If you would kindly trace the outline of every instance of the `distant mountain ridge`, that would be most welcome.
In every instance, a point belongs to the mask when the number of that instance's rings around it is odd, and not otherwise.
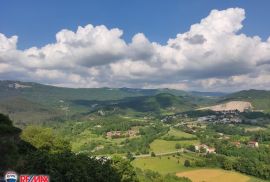
[[[204,102],[204,98],[200,96],[194,96],[190,93],[185,91],[172,89],[151,89],[129,88],[72,88],[58,87],[31,82],[11,81],[6,80],[4,81],[0,81],[0,112],[7,114],[19,125],[23,125],[30,122],[35,123],[43,122],[49,120],[56,120],[67,119],[70,117],[79,113],[87,113],[94,109],[92,107],[98,104],[100,107],[107,106],[117,101],[117,107],[124,109],[129,108],[141,112],[156,111],[160,109],[176,108],[176,110],[182,110],[193,109],[195,105],[193,102]]]
[[[197,92],[195,91],[189,92],[181,90],[169,89],[154,89],[120,88],[72,88],[58,87],[31,82],[11,81],[0,81],[0,112],[7,114],[17,123],[15,124],[23,125],[26,123],[36,123],[53,120],[64,120],[80,113],[88,113],[96,108],[92,106],[107,107],[112,107],[114,103],[118,103],[114,106],[123,109],[131,109],[137,112],[158,112],[159,110],[182,111],[196,109],[198,106],[205,107],[219,103],[234,100],[250,101],[255,108],[256,109],[270,112],[270,91],[258,91],[256,90],[242,91],[227,95],[223,93],[215,92]]]
[[[73,88],[59,87],[31,82],[11,81],[5,80],[0,82],[0,98],[4,96],[5,97],[20,95],[31,97],[30,93],[38,93],[48,97],[52,95],[64,98],[69,98],[76,99],[85,98],[93,100],[110,100],[119,99],[127,97],[140,96],[151,96],[156,95],[162,93],[167,93],[172,94],[176,96],[189,96],[187,95],[196,96],[217,96],[217,97],[226,95],[225,93],[215,92],[207,92],[189,91],[191,92],[181,90],[171,89],[166,88],[156,89],[127,88],[123,87],[124,88],[110,88],[106,87],[100,88]]]
[[[203,92],[195,91],[191,91],[188,93],[194,96],[198,96],[213,97],[220,97],[228,95],[230,93],[218,92]]]

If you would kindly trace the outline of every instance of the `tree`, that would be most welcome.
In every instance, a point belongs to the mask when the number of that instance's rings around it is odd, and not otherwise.
[[[186,167],[190,167],[191,165],[189,160],[185,160],[184,163],[185,168]]]
[[[189,178],[185,177],[178,177],[174,175],[170,174],[168,174],[164,176],[164,182],[192,182]]]
[[[225,159],[222,164],[222,167],[226,170],[232,170],[233,168],[233,164],[231,160],[227,159]]]
[[[180,149],[181,147],[182,146],[178,143],[176,143],[175,146],[176,149]]]
[[[14,134],[19,134],[21,131],[21,129],[17,128],[12,125],[12,122],[8,116],[1,114],[0,115],[0,136],[3,136],[12,134],[16,135]]]
[[[174,175],[170,174],[162,175],[160,173],[149,170],[142,170],[138,168],[137,167],[136,172],[140,177],[140,181],[147,182],[191,182],[191,180],[185,177],[178,177]]]
[[[37,148],[42,150],[46,150],[51,152],[53,153],[66,151],[70,151],[70,147],[69,142],[59,137],[55,134],[51,128],[44,128],[40,126],[27,126],[23,131],[21,137],[24,140],[28,142]]]
[[[140,152],[138,151],[134,154],[136,155],[140,155]]]
[[[131,152],[129,151],[128,150],[127,156],[126,156],[128,160],[132,161],[132,160],[136,159],[135,158]]]
[[[111,161],[111,165],[112,167],[120,177],[121,178],[121,182],[138,182],[138,179],[134,168],[130,163],[130,161],[126,160],[121,157],[117,156],[114,156]]]
[[[49,174],[52,182],[80,181],[88,181],[107,182],[105,181],[119,182],[121,178],[120,174],[117,172],[111,164],[110,160],[103,158],[99,159],[92,158],[82,154],[77,155],[73,153],[69,152],[55,153],[50,153],[44,150],[41,150],[28,154],[25,161],[25,165],[20,169],[16,169],[19,173],[40,174]]]
[[[186,148],[189,150],[193,152],[197,151],[196,150],[194,145],[190,145]]]
[[[200,151],[199,149],[200,153],[206,153],[206,149],[202,147],[200,147]]]
[[[31,133],[26,133],[24,137],[41,148],[37,148],[21,139],[20,138],[17,133],[9,133],[9,137],[2,136],[0,132],[0,146],[6,146],[4,147],[0,147],[1,158],[0,159],[0,171],[6,171],[9,169],[13,169],[21,174],[46,174],[50,175],[50,180],[53,182],[82,181],[109,182],[138,182],[137,177],[133,167],[128,160],[125,160],[120,157],[112,160],[104,157],[99,159],[82,154],[75,154],[68,150],[56,150],[59,146],[63,146],[58,143],[60,139],[55,135],[45,128],[37,127],[27,131],[32,131],[38,136],[32,136]],[[14,127],[8,121],[3,125]],[[53,150],[49,150],[42,148],[49,145],[49,149],[55,149]],[[1,113],[0,116],[0,125],[5,123],[1,121]]]

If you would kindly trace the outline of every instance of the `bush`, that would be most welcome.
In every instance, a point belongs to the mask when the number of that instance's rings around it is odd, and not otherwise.
[[[136,159],[135,158],[131,152],[128,152],[126,156],[128,160],[132,161],[132,160]]]
[[[233,168],[233,162],[228,159],[225,159],[222,164],[222,168],[226,170],[232,170]]]
[[[190,145],[186,148],[189,150],[193,152],[196,152],[195,146],[194,145]]]
[[[195,163],[196,166],[201,167],[205,167],[206,166],[206,162],[203,160],[196,160]]]
[[[189,160],[185,160],[184,163],[185,168],[186,167],[190,167],[191,165]]]
[[[175,146],[176,149],[180,149],[181,147],[182,146],[178,143],[176,143]]]

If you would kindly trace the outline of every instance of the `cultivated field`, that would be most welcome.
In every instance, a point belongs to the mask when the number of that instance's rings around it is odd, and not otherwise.
[[[180,177],[184,177],[183,176],[190,178],[193,182],[262,182],[263,180],[252,178],[254,177],[247,176],[243,174],[237,172],[221,170],[222,169],[200,169],[196,170],[188,171],[177,173],[176,175]]]

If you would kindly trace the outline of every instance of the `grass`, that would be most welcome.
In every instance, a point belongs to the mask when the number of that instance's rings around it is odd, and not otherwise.
[[[244,125],[245,131],[252,131],[250,132],[256,131],[265,130],[267,129],[262,127],[256,126]]]
[[[162,153],[176,151],[175,145],[178,143],[182,146],[180,147],[185,147],[191,145],[197,144],[200,142],[197,140],[188,140],[174,141],[170,141],[158,139],[155,139],[150,145],[150,149],[156,153]]]
[[[209,182],[253,182],[262,182],[264,181],[253,177],[251,177],[237,172],[231,171],[227,171],[220,169],[200,169],[196,170],[188,171],[177,173],[176,175],[180,177],[184,176],[189,178],[194,182],[202,182],[200,181]]]
[[[192,154],[181,154],[181,156],[177,156],[173,157],[172,155],[168,156],[154,157],[138,158],[132,161],[132,165],[143,170],[148,170],[146,169],[152,170],[164,175],[167,174],[175,174],[178,176],[185,176],[189,178],[194,182],[222,182],[267,182],[261,179],[250,176],[233,171],[228,171],[220,169],[216,169],[194,168],[188,168],[184,166],[184,162],[186,159],[190,160],[194,160],[199,157]]]
[[[143,170],[149,169],[160,173],[162,174],[175,173],[181,171],[189,170],[191,168],[187,168],[183,165],[185,160],[186,159],[187,159],[184,155],[180,156],[175,156],[174,158],[171,154],[171,156],[151,157],[143,158],[138,158],[131,162],[134,167],[137,167]]]
[[[173,136],[177,138],[195,138],[196,136],[179,130],[178,129],[170,128],[169,132],[165,135],[163,136],[171,137],[169,136]]]
[[[104,144],[110,142],[108,141],[104,138],[100,136],[96,135],[92,133],[90,132],[92,131],[86,130],[84,131],[77,136],[76,137],[76,138],[71,141],[72,151],[77,152],[79,152],[80,151],[82,146],[90,143],[94,141],[104,143]]]
[[[196,136],[182,131],[174,128],[170,128],[170,131],[165,135],[163,136],[171,137],[169,136],[174,136],[176,138],[196,138]]]

